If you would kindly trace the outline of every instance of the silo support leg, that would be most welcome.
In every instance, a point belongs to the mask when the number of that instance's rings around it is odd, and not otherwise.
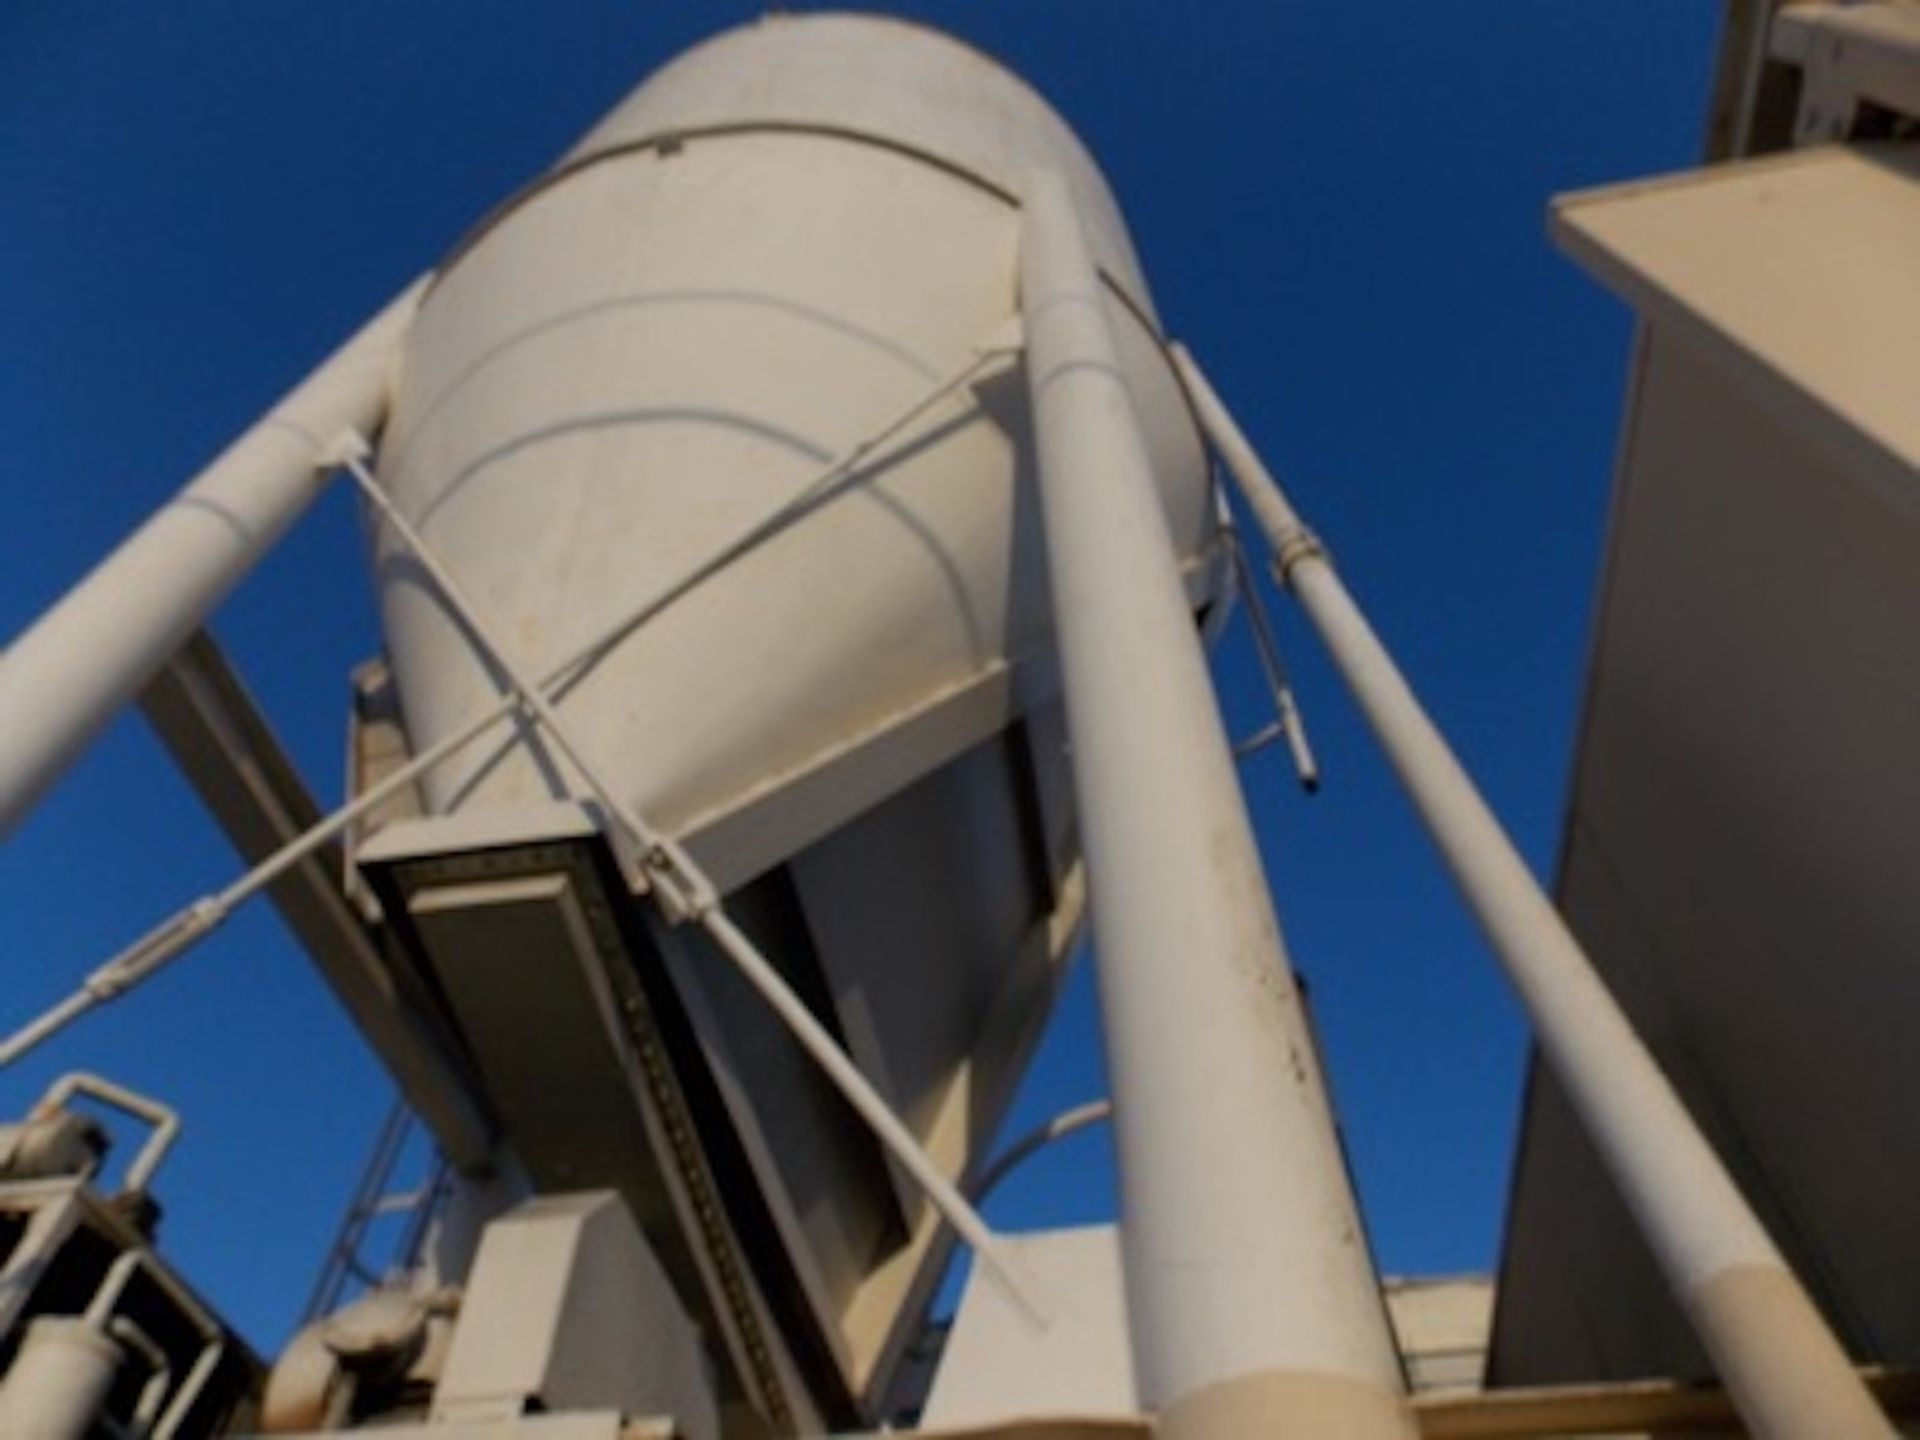
[[[1241,1437],[1411,1437],[1418,1432],[1401,1388],[1397,1359],[1204,660],[1075,205],[1058,174],[1037,172],[1025,196],[1020,281],[1042,516],[1092,914],[1121,1173],[1121,1233],[1132,1345],[1143,1398],[1171,1440]]]
[[[416,284],[375,317],[11,644],[0,658],[0,726],[7,738],[0,750],[0,836],[12,828],[114,715],[137,695],[225,597],[281,537],[326,485],[323,446],[344,426],[375,430],[385,415],[393,359],[418,300]]]
[[[1768,1437],[1888,1437],[1895,1433],[1668,1080],[1412,691],[1315,539],[1190,357],[1176,345],[1174,356],[1207,436],[1237,482],[1272,546],[1276,571],[1300,601],[1370,723],[1526,1008],[1541,1047],[1752,1433]]]

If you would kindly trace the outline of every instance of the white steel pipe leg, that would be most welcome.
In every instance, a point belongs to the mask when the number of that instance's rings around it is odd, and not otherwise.
[[[1385,650],[1331,564],[1190,357],[1175,346],[1175,358],[1209,439],[1240,485],[1273,548],[1277,567],[1318,629],[1524,1002],[1540,1044],[1753,1434],[1766,1437],[1877,1437],[1895,1433],[1682,1103]]]
[[[1121,1175],[1121,1228],[1132,1342],[1144,1398],[1165,1437],[1410,1437],[1418,1433],[1401,1391],[1397,1360],[1191,613],[1074,204],[1056,173],[1033,175],[1025,198],[1021,282],[1043,520],[1083,844],[1086,854]]]
[[[108,720],[131,700],[321,491],[327,478],[317,463],[322,445],[348,426],[371,433],[385,415],[391,357],[418,300],[416,285],[358,332],[0,655],[0,824],[0,837],[10,830]]]

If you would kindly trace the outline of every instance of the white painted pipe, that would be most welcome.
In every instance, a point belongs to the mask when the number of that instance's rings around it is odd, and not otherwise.
[[[1894,1434],[1833,1336],[1642,1041],[1417,699],[1328,560],[1190,356],[1175,346],[1175,359],[1209,440],[1238,482],[1272,547],[1281,576],[1300,599],[1387,753],[1528,1011],[1541,1052],[1562,1084],[1753,1434],[1770,1437],[1874,1437]]]
[[[1205,662],[1078,214],[1058,174],[1036,172],[1026,192],[1020,278],[1042,515],[1082,842],[1085,853],[1120,1166],[1122,1245],[1132,1344],[1143,1397],[1163,1437],[1411,1437],[1418,1432],[1402,1391],[1397,1358]]]
[[[418,285],[406,291],[329,358],[13,643],[0,662],[0,837],[10,830],[107,722],[136,695],[313,500],[326,483],[317,459],[323,443],[349,426],[371,433],[385,415],[391,358],[417,302]]]

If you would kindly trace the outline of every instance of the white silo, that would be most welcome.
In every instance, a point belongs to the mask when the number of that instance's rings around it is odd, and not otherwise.
[[[998,668],[1032,669],[1049,630],[1025,397],[1011,353],[982,366],[983,353],[1013,345],[1022,177],[1039,164],[1068,175],[1110,286],[1108,309],[1179,555],[1199,567],[1208,559],[1214,512],[1201,443],[1160,344],[1150,300],[1106,184],[1061,120],[1009,72],[934,32],[893,22],[831,17],[763,22],[702,45],[649,80],[542,178],[493,214],[437,273],[408,335],[377,471],[396,502],[504,630],[517,659],[544,672],[657,596],[673,596],[567,696],[567,712],[633,803],[665,829],[687,832]],[[447,734],[499,688],[432,590],[392,541],[383,544],[379,581],[410,736],[418,747]],[[427,782],[435,807],[544,799],[555,785],[525,753],[497,766],[483,749],[443,767]],[[860,459],[857,474],[802,516],[788,513],[831,462],[854,455],[896,416],[932,398],[922,415]],[[771,525],[763,542],[703,575],[712,556]]]
[[[968,1006],[1006,989],[1042,895],[1006,902],[1012,880],[976,885],[1008,844],[980,809],[1031,811],[1065,784],[1060,726],[1046,527],[1081,524],[1049,511],[1037,473],[1030,383],[1018,361],[1036,176],[1061,186],[1063,218],[1098,270],[1100,352],[1063,363],[1117,368],[1109,418],[1141,463],[1109,478],[1120,514],[1138,483],[1158,498],[1158,531],[1130,542],[1163,552],[1164,573],[1138,575],[1151,615],[1190,616],[1220,602],[1215,503],[1203,450],[1117,209],[1094,165],[1060,119],[1012,75],[941,35],[888,21],[834,17],[768,21],[708,43],[652,78],[541,180],[494,214],[434,277],[407,338],[377,478],[415,535],[382,531],[379,577],[401,707],[416,751],[448,737],[501,693],[502,674],[418,563],[414,543],[432,548],[525,674],[547,675],[635,613],[645,620],[564,689],[572,735],[621,802],[688,846],[723,891],[776,876],[791,885],[830,990],[867,994],[915,962],[995,974]],[[1279,1127],[1266,1174],[1237,1137],[1192,1110],[1204,1087],[1263,1088],[1287,1074],[1289,1046],[1241,1019],[1259,1013],[1304,1046],[1291,996],[1271,1001],[1283,969],[1253,859],[1188,617],[1157,633],[1131,597],[1089,620],[1138,650],[1135,695],[1108,695],[1147,728],[1105,744],[1091,691],[1074,739],[1103,765],[1164,764],[1168,780],[1090,821],[1111,833],[1106,887],[1109,939],[1110,1042],[1160,1090],[1180,1094],[1166,1040],[1184,1028],[1215,1030],[1213,1057],[1175,1103],[1121,1098],[1133,1285],[1150,1400],[1162,1404],[1265,1372],[1326,1370],[1393,1419],[1391,1361],[1352,1228],[1271,1224],[1271,1185],[1306,1170],[1316,1206],[1350,1210],[1319,1094],[1301,1095],[1301,1128]],[[586,792],[567,752],[526,734],[458,758],[426,779],[427,809],[474,815]],[[886,872],[898,843],[852,848],[915,794],[916,777],[950,776],[994,734],[1019,737],[1017,770],[994,764],[955,780],[957,801],[911,822],[950,878],[913,926],[837,923],[926,878]],[[930,1037],[957,996],[939,980],[874,1020],[881,1074]],[[1168,1202],[1193,1168],[1234,1154],[1249,1178],[1228,1204]],[[1261,1321],[1288,1309],[1288,1271],[1341,1271],[1307,1332]],[[1167,1254],[1209,1228],[1216,1259],[1170,1283]],[[861,1286],[845,1258],[819,1262],[844,1317],[860,1307]],[[929,1135],[938,1124],[939,1085],[888,1094]],[[965,1027],[933,1046],[946,1073],[994,1042]],[[1173,1012],[1154,977],[1175,975],[1168,919],[1203,970],[1177,978]],[[974,951],[937,958],[922,947],[933,930],[971,932]],[[1183,808],[1203,827],[1227,813],[1229,836],[1196,852]],[[1036,846],[1042,871],[1069,858],[1075,840],[1064,830]],[[1154,752],[1185,746],[1210,753],[1208,778]],[[1085,431],[1055,438],[1051,464],[1102,442]],[[1165,903],[1140,907],[1142,863],[1158,870]],[[1027,298],[1025,341],[1058,324]],[[1185,717],[1153,716],[1166,692],[1192,698]],[[1187,657],[1181,676],[1159,673],[1167,644]],[[845,1250],[815,1230],[815,1254]]]
[[[506,1246],[603,1246],[633,1280],[669,1370],[655,1401],[710,1385],[717,1410],[682,1413],[689,1434],[758,1416],[784,1431],[840,1428],[879,1416],[957,1231],[1010,1287],[1038,1335],[1051,1323],[1046,1288],[1008,1256],[965,1201],[1090,908],[1097,931],[1122,1167],[1126,1308],[1141,1396],[1170,1436],[1275,1433],[1413,1434],[1377,1292],[1204,665],[1202,627],[1229,602],[1218,507],[1202,440],[1112,196],[1064,122],[1006,70],[937,33],[874,18],[774,18],[706,44],[654,77],[234,449],[8,656],[0,681],[45,721],[0,769],[0,803],[15,811],[107,707],[133,692],[314,492],[316,471],[345,465],[369,497],[392,681],[361,684],[350,861],[377,943],[328,973],[462,1175],[479,1256],[450,1222],[439,1275],[469,1285],[431,1408],[450,1422],[631,1396],[634,1372],[492,1363],[518,1325]],[[329,1411],[346,1363],[323,1328],[291,1348],[267,1397],[285,1423]],[[135,982],[251,892],[235,891],[162,932],[80,1008]],[[57,659],[134,608],[140,627],[76,678]],[[547,1208],[496,1210],[530,1189]]]
[[[1766,1434],[1890,1434],[1836,1339],[1422,709],[1310,533],[1193,364],[1164,342],[1112,199],[1067,128],[1014,78],[947,39],[875,19],[775,20],[719,39],[663,72],[305,382],[0,659],[0,824],[6,824],[135,692],[255,869],[155,928],[0,1048],[0,1066],[144,977],[269,888],[458,1174],[422,1189],[434,1243],[295,1339],[267,1379],[261,1423],[272,1433],[415,1421],[446,1434],[760,1436],[880,1423],[955,1235],[1006,1292],[961,1318],[938,1392],[1004,1421],[1012,1378],[1056,1417],[1064,1396],[1169,1437],[1415,1433],[1197,639],[1228,599],[1201,432],[1235,475],[1290,587],[1374,726],[1527,1006],[1550,1064],[1743,1416]],[[19,1349],[0,1394],[14,1430],[80,1435],[101,1420],[162,1435],[215,1404],[244,1413],[260,1368],[151,1253],[145,1180],[178,1123],[164,1104],[76,1074],[0,1142],[0,1198],[33,1211],[0,1290],[0,1355]],[[339,469],[372,505],[390,655],[357,678],[351,802],[321,818],[200,622]],[[1095,921],[1123,1188],[1121,1232],[1008,1244],[974,1208],[990,1143],[1088,909]],[[76,1086],[157,1127],[111,1208],[96,1204],[97,1154],[60,1143]],[[72,1258],[100,1279],[79,1318],[32,1314],[46,1274],[74,1301]]]

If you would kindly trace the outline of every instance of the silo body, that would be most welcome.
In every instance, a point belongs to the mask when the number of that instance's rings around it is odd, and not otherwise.
[[[863,461],[842,492],[692,585],[712,558],[789,506],[815,477],[998,340],[1016,313],[1017,192],[1029,165],[1052,164],[1070,176],[1085,213],[1173,532],[1184,556],[1202,558],[1214,523],[1201,447],[1155,332],[1151,304],[1105,182],[1065,126],[1021,81],[955,41],[915,27],[870,19],[769,20],[706,43],[648,81],[554,169],[472,235],[436,278],[407,341],[379,476],[533,672],[543,671],[655,597],[678,592],[570,693],[564,709],[624,797],[664,830],[687,832],[996,668],[1028,666],[1021,704],[1043,691],[1048,625],[1025,398],[1016,360],[989,367]],[[500,687],[405,553],[382,539],[380,595],[411,742],[424,748],[499,695]],[[555,795],[565,776],[528,750],[477,747],[428,779],[428,808],[512,805]]]
[[[553,169],[470,234],[435,274],[403,343],[376,478],[525,673],[541,675],[638,612],[646,618],[565,690],[558,708],[598,774],[647,823],[685,843],[736,917],[945,1175],[958,1184],[986,1158],[1081,929],[1084,901],[1021,338],[1019,197],[1037,166],[1065,175],[1084,218],[1124,376],[1195,614],[1221,597],[1216,508],[1202,446],[1106,183],[1061,120],[1019,80],[951,38],[876,18],[774,18],[708,42],[651,78]],[[357,853],[399,935],[404,976],[446,1026],[516,1162],[540,1192],[610,1187],[625,1196],[693,1320],[724,1355],[722,1387],[782,1425],[876,1418],[951,1244],[935,1211],[697,927],[662,925],[603,860],[603,836],[571,806],[590,790],[540,738],[503,729],[425,777],[421,818],[380,828]],[[497,705],[505,685],[393,526],[375,526],[377,575],[405,742],[417,754]],[[643,1012],[672,1062],[635,1068],[628,1021]],[[852,468],[825,494],[815,482],[851,456]]]

